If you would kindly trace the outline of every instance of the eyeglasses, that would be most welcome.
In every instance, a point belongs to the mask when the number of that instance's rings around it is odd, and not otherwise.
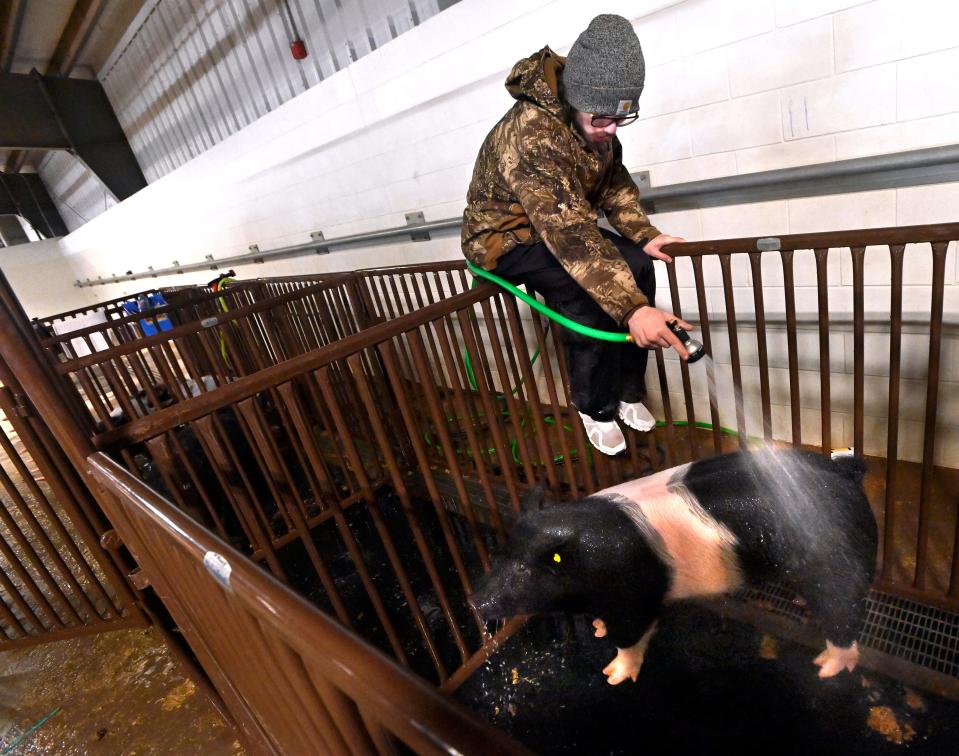
[[[591,119],[591,126],[598,128],[605,128],[615,123],[619,127],[627,126],[638,119],[639,111],[632,114],[624,116],[593,115]]]

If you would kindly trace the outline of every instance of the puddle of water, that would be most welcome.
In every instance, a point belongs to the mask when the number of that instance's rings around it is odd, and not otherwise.
[[[225,724],[193,682],[183,677],[170,653],[153,630],[123,630],[50,643],[39,646],[0,653],[0,685],[9,678],[17,684],[3,687],[7,694],[0,702],[0,718],[6,712],[11,726],[0,738],[0,752],[47,714],[59,707],[59,711],[25,739],[16,752],[70,756],[85,754],[140,753],[200,753],[213,756],[243,754],[233,730]]]

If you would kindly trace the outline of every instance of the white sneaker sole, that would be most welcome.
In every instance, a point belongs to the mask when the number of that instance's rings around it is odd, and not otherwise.
[[[600,445],[598,445],[591,440],[588,440],[593,448],[609,456],[615,456],[625,451],[626,449],[626,445],[625,441],[616,447],[607,447]]]
[[[656,427],[656,421],[654,420],[651,422],[635,424],[627,420],[622,414],[618,414],[617,418],[629,427],[640,432],[648,432],[652,430]]]
[[[584,432],[591,446],[602,453],[611,456],[615,456],[626,450],[626,442],[624,437],[621,443],[614,447],[610,447],[597,442],[591,438],[589,430],[584,425]],[[585,418],[582,413],[579,413],[581,418]]]

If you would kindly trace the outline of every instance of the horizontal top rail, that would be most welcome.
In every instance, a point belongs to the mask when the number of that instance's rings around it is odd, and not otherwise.
[[[145,318],[154,318],[159,315],[183,312],[184,307],[182,303],[169,303],[144,312],[130,313],[120,317],[80,328],[72,331],[59,333],[39,340],[42,346],[51,346],[66,341],[100,332],[106,327],[113,328],[133,324]],[[238,291],[248,288],[254,282],[250,281],[238,281],[226,290],[222,291],[206,291],[185,306],[200,305],[218,298],[222,298],[231,291]],[[137,295],[132,295],[117,301],[122,302],[135,300]],[[162,294],[161,290],[152,290]]]
[[[763,251],[824,249],[951,241],[959,239],[959,223],[906,226],[782,235],[774,237],[749,237],[689,242],[667,245],[662,248],[674,257]]]
[[[426,273],[446,271],[458,271],[466,269],[466,259],[454,259],[454,260],[420,263],[405,265],[360,269],[356,273],[367,276]]]
[[[96,448],[102,450],[147,440],[181,424],[195,420],[225,406],[251,397],[262,391],[281,384],[307,372],[312,371],[455,311],[468,307],[494,295],[497,290],[495,286],[485,283],[473,289],[385,322],[374,325],[362,331],[305,354],[299,355],[272,366],[264,368],[251,375],[240,377],[214,391],[187,399],[94,437],[93,441]]]
[[[225,324],[282,304],[334,288],[341,283],[342,279],[331,281],[322,281],[282,295],[275,295],[257,302],[232,309],[207,318],[190,322],[156,334],[133,340],[90,354],[57,363],[55,369],[61,374],[66,374],[157,345],[202,331],[210,327]],[[222,292],[213,296],[223,296]]]
[[[267,626],[302,657],[321,668],[324,675],[367,711],[375,711],[377,719],[420,753],[481,753],[528,754],[522,745],[469,714],[466,710],[336,623],[194,521],[115,462],[102,454],[93,454],[86,460],[94,474],[104,483],[135,504],[136,519],[147,519],[199,564],[207,565],[211,554],[221,558],[230,568],[208,578],[219,585],[240,605]]]
[[[67,311],[50,315],[42,318],[35,318],[34,320],[44,325],[49,325],[58,320],[67,320],[81,314],[102,310],[108,310],[125,301],[135,300],[138,296],[153,293],[161,293],[159,288],[154,287],[142,291]]]

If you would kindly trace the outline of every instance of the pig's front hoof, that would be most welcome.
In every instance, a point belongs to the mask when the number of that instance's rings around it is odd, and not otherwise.
[[[597,638],[604,638],[607,634],[607,629],[605,623],[600,619],[598,618],[593,620],[592,624],[595,629],[594,636]]]
[[[628,679],[636,681],[644,659],[643,651],[638,652],[631,648],[629,649],[617,649],[617,656],[604,668],[603,672],[607,677],[607,682],[612,685],[616,685]]]
[[[821,668],[818,674],[820,678],[827,678],[835,676],[844,668],[851,672],[855,669],[859,660],[859,652],[858,645],[855,641],[848,648],[837,647],[827,640],[826,649],[812,662]]]

